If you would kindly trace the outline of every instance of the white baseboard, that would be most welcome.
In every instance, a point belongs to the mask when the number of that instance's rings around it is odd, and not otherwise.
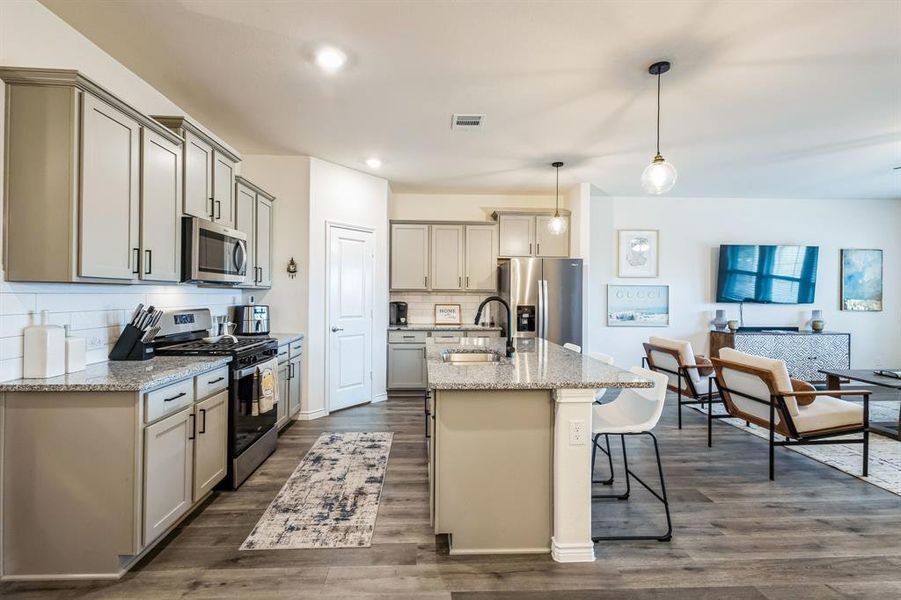
[[[382,402],[387,400],[388,396],[387,392],[386,392],[375,395],[370,402],[375,403]]]
[[[557,562],[595,562],[594,544],[592,542],[576,543],[569,543],[561,544],[552,538],[551,551],[552,558]]]
[[[547,547],[538,547],[530,548],[496,548],[474,549],[458,549],[452,548],[448,551],[450,555],[476,555],[499,554],[547,554],[551,550]]]
[[[296,420],[314,420],[323,417],[328,416],[329,412],[325,408],[321,408],[316,410],[307,412],[301,411],[297,416]]]

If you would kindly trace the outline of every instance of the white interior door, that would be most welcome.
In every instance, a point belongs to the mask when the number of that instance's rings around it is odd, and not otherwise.
[[[373,233],[330,224],[329,229],[328,284],[328,352],[328,409],[333,411],[371,401],[372,373],[372,327]]]

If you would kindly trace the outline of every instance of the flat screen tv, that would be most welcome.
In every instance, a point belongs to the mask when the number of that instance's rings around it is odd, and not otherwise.
[[[716,301],[720,303],[738,303],[809,304],[814,302],[818,257],[818,246],[763,245],[720,245]]]

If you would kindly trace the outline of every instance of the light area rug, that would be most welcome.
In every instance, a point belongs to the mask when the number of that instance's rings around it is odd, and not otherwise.
[[[862,478],[862,454],[863,448],[861,444],[843,444],[815,446],[791,446],[781,447],[804,455],[840,470],[862,480],[901,496],[901,442],[871,432],[869,438],[869,475]],[[870,421],[888,421],[897,420],[899,407],[897,402],[882,402],[870,401]],[[726,423],[761,438],[769,439],[769,430],[753,424],[746,426],[744,420],[729,418],[715,420],[713,427],[719,422]],[[713,409],[714,414],[727,414],[722,404],[714,404]],[[690,405],[690,407],[706,415],[707,411],[706,405]],[[712,435],[716,445],[716,429]]]
[[[345,433],[322,433],[276,496],[242,545],[239,550],[299,549],[304,548],[354,548],[370,546],[377,515],[393,434],[389,432],[349,432]]]

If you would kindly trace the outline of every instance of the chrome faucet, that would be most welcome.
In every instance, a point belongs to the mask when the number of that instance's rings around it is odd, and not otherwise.
[[[474,322],[476,326],[479,324],[483,309],[490,301],[496,301],[500,303],[505,307],[507,315],[506,348],[506,357],[511,358],[515,350],[514,348],[512,334],[512,325],[513,325],[511,308],[508,302],[500,296],[490,296],[481,302],[478,308]]]

